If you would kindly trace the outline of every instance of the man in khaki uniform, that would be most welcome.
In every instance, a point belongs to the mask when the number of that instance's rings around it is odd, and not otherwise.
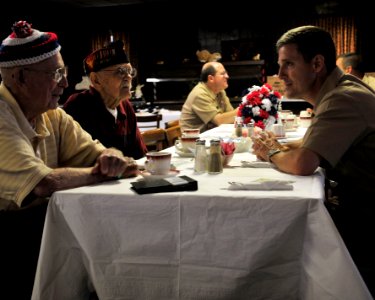
[[[371,240],[374,226],[375,204],[373,197],[375,190],[375,93],[357,77],[342,72],[336,65],[336,50],[331,35],[322,28],[314,26],[302,26],[290,30],[281,36],[276,45],[278,56],[279,71],[278,75],[285,83],[285,94],[287,98],[304,99],[313,106],[315,115],[302,140],[281,145],[267,133],[254,140],[253,151],[260,159],[271,161],[276,168],[283,172],[298,175],[310,175],[322,168],[326,177],[326,205],[359,271],[373,296],[375,295],[375,247]]]
[[[203,65],[201,73],[201,80],[192,90],[188,96],[182,108],[180,120],[181,130],[187,129],[198,128],[203,132],[211,128],[227,123],[234,123],[235,117],[237,113],[237,109],[233,109],[229,99],[224,91],[228,86],[228,82],[229,76],[222,64],[218,62],[209,62]]]

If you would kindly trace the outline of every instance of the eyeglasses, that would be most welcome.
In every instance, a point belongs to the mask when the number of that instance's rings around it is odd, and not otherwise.
[[[52,75],[53,79],[58,83],[65,77],[66,78],[68,74],[68,67],[66,66],[59,68],[54,71],[41,70],[29,68],[24,68],[24,70],[30,71],[39,72]]]
[[[105,70],[101,70],[101,71],[110,72],[114,72],[114,75],[122,79],[127,76],[131,76],[132,78],[136,77],[137,73],[137,72],[136,68],[128,67],[120,67],[116,69]]]

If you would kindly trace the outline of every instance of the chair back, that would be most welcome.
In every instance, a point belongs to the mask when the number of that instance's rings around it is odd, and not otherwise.
[[[141,132],[141,134],[148,150],[149,151],[158,151],[162,150],[167,147],[168,144],[166,140],[166,134],[164,129],[160,128],[155,128],[157,129],[152,129]]]
[[[165,129],[167,129],[171,127],[173,127],[179,125],[179,119],[175,119],[177,120],[172,120],[164,123],[165,125]]]
[[[168,147],[174,146],[176,140],[180,137],[181,137],[181,129],[180,125],[175,125],[177,126],[170,127],[165,129],[166,138]]]
[[[136,115],[138,128],[160,128],[160,123],[162,119],[162,115],[160,114],[148,114],[144,115]]]

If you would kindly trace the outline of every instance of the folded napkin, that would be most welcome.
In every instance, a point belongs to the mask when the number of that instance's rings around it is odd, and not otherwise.
[[[229,185],[228,189],[231,190],[293,190],[293,185],[291,184],[295,181],[284,180],[270,179],[264,178],[260,178],[253,181],[245,183],[246,182],[229,182],[230,185]]]
[[[273,164],[269,162],[263,161],[241,161],[242,167],[249,168],[272,168],[273,166]]]

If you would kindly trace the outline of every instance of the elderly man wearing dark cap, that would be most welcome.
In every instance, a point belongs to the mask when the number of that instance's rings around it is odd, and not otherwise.
[[[106,147],[115,147],[121,150],[124,155],[130,156],[136,159],[143,157],[147,151],[137,124],[136,116],[133,108],[129,100],[131,96],[132,79],[136,76],[136,69],[132,67],[124,50],[124,45],[122,41],[116,41],[103,48],[97,50],[88,55],[84,60],[84,69],[90,79],[91,84],[89,90],[74,94],[70,96],[64,105],[64,109],[94,138],[100,140]]]
[[[92,184],[116,178],[120,176],[128,177],[137,174],[137,167],[132,158],[124,157],[121,151],[114,149],[108,149],[97,140],[93,140],[89,134],[63,110],[58,107],[59,98],[68,84],[66,76],[67,70],[60,52],[61,47],[55,33],[41,31],[34,29],[26,21],[19,21],[13,25],[11,34],[0,44],[0,69],[2,80],[0,87],[0,236],[1,243],[0,254],[2,260],[0,271],[0,299],[30,299],[48,198],[55,191]]]

